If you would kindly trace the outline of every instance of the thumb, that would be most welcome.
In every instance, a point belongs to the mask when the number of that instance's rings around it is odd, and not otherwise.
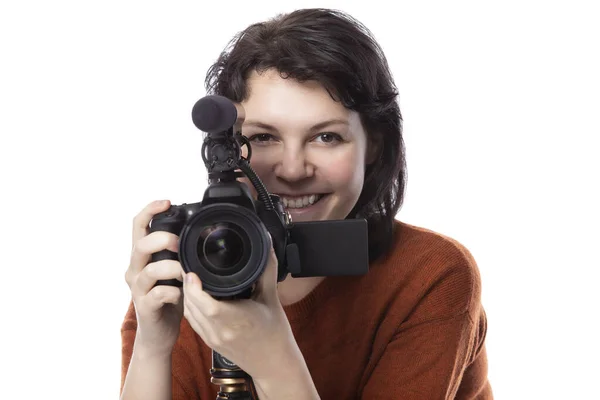
[[[201,289],[201,282],[199,278],[196,274],[192,272],[187,272],[189,273],[183,273],[183,277],[184,289],[187,287],[191,288],[192,287],[200,287]]]

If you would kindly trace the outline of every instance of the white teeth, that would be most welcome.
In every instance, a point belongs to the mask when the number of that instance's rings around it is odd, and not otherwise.
[[[313,204],[321,198],[321,195],[313,194],[309,196],[296,197],[292,198],[288,197],[281,197],[284,207],[292,209],[295,208],[303,208],[309,206]]]

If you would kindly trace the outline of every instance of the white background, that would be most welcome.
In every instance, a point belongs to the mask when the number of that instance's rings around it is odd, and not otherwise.
[[[130,297],[123,275],[129,261],[131,219],[148,201],[167,197],[175,203],[199,201],[207,182],[200,156],[201,134],[190,121],[191,106],[204,94],[204,73],[234,33],[255,22],[295,8],[310,6],[342,7],[366,24],[383,46],[397,82],[405,125],[409,177],[406,201],[397,218],[455,237],[472,251],[481,269],[484,305],[489,317],[489,375],[497,399],[598,399],[599,356],[598,235],[600,106],[599,16],[592,1],[439,1],[397,1],[393,7],[380,2],[300,1],[274,3],[175,1],[4,1],[0,7],[0,92],[2,251],[0,398],[117,399],[120,375],[120,325]]]

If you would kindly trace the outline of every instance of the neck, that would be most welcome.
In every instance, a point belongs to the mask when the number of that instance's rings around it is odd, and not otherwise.
[[[285,306],[293,304],[303,299],[321,282],[326,278],[322,277],[317,277],[295,278],[288,276],[286,279],[278,284],[278,294],[281,304]]]

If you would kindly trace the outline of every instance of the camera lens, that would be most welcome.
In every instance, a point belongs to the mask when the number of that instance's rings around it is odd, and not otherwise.
[[[237,231],[236,226],[229,223],[218,223],[204,229],[200,235],[197,248],[199,258],[203,258],[216,270],[222,273],[230,273],[233,268],[240,263],[244,254],[244,241]]]
[[[203,290],[217,297],[228,297],[243,293],[251,287],[265,269],[268,260],[270,243],[268,230],[255,212],[246,207],[230,203],[222,202],[202,206],[184,226],[180,235],[180,247],[179,258],[184,271],[197,273],[202,282]]]

